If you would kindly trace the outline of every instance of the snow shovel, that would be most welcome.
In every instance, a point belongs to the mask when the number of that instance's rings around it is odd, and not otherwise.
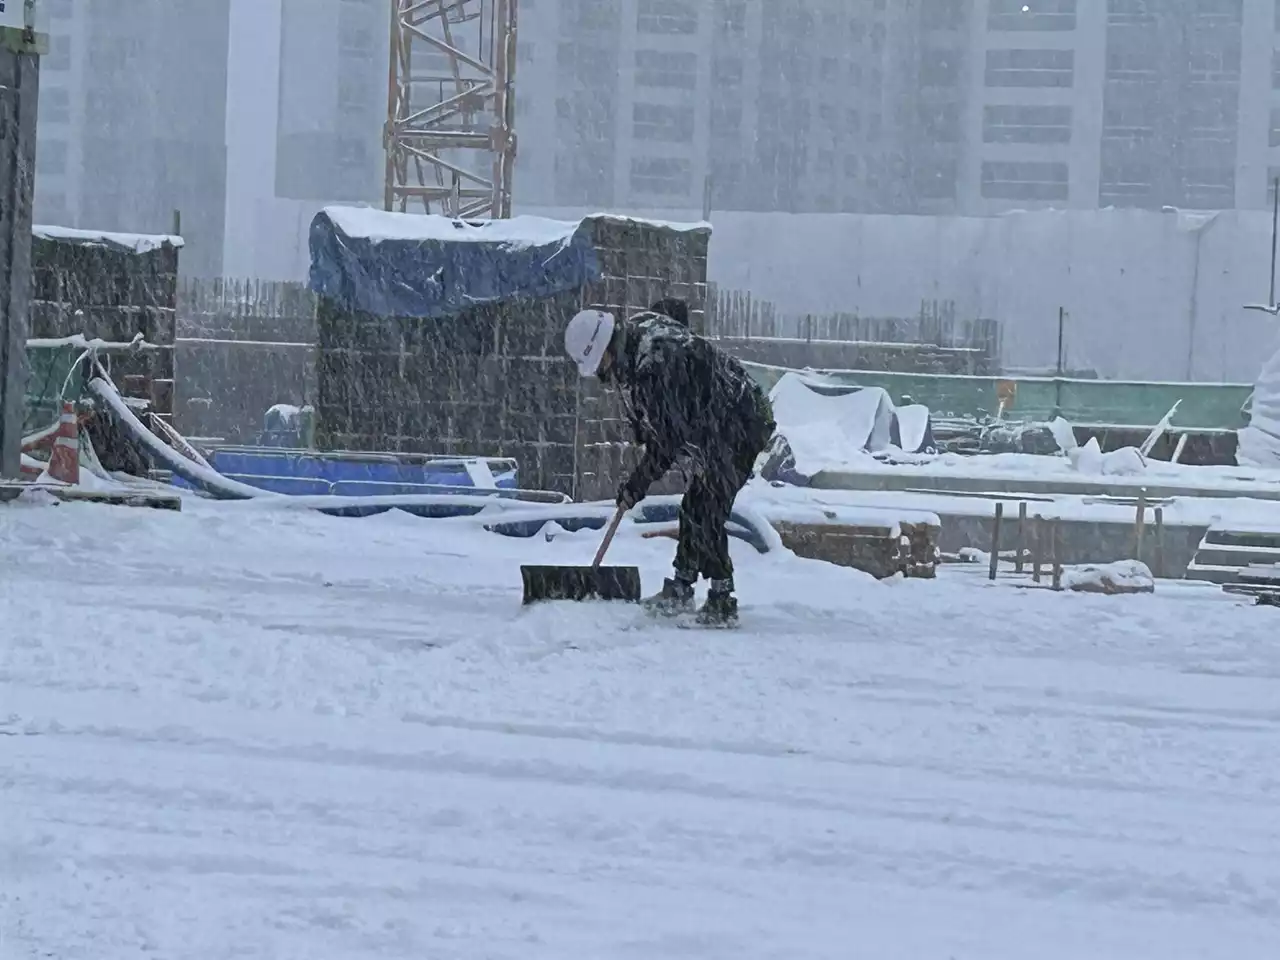
[[[639,602],[641,586],[639,570],[633,566],[600,566],[603,558],[627,509],[626,505],[620,505],[609,525],[592,564],[586,567],[578,566],[521,565],[524,591],[523,604],[549,600],[564,600],[579,601],[593,599]]]

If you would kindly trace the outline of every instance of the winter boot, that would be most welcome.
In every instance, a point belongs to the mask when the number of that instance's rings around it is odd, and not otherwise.
[[[642,601],[642,605],[651,613],[664,616],[677,616],[692,610],[694,603],[694,588],[693,583],[678,577],[665,579],[663,588],[661,592]]]
[[[723,627],[736,625],[738,621],[738,602],[733,593],[733,585],[731,580],[727,581],[713,581],[705,603],[698,612],[697,621],[702,625]]]

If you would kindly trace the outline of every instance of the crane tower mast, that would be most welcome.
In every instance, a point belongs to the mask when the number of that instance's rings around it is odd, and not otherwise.
[[[388,210],[436,213],[459,218],[503,218],[511,216],[513,170],[516,152],[514,125],[514,91],[517,0],[390,0],[391,26],[388,108],[384,137],[386,160],[384,208]]]

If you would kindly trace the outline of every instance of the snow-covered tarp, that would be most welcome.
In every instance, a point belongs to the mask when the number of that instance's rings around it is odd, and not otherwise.
[[[593,239],[593,221],[630,222],[666,232],[711,232],[707,222],[677,223],[601,213],[570,221],[527,216],[490,220],[461,220],[442,216],[399,213],[354,206],[330,205],[314,217],[310,231],[310,289],[353,309],[384,316],[431,318],[455,315],[475,305],[521,297],[542,298],[580,288],[601,278],[602,272]]]
[[[769,392],[778,429],[766,473],[772,478],[803,485],[820,471],[843,468],[869,455],[895,450],[913,454],[934,449],[929,410],[919,405],[896,407],[886,390],[876,387],[861,388],[838,383],[817,374],[786,373]]]
[[[185,245],[181,236],[124,233],[78,229],[51,225],[33,225],[32,234],[35,238],[55,242],[102,246],[136,254],[144,254],[156,251],[167,245],[180,248]]]
[[[310,289],[347,307],[381,316],[432,318],[457,314],[474,305],[522,296],[540,298],[579,288],[600,278],[600,268],[587,221],[569,222],[526,216],[484,221],[463,221],[440,216],[397,213],[358,207],[328,206],[313,218],[310,235]]]

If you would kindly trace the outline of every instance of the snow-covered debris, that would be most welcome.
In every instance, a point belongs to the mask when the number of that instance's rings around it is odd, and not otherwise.
[[[1076,471],[1082,474],[1097,476],[1138,476],[1146,473],[1148,461],[1145,456],[1136,448],[1130,446],[1103,453],[1096,437],[1091,437],[1084,445],[1068,450],[1068,457]]]
[[[790,372],[783,375],[769,393],[778,429],[772,459],[786,465],[784,472],[775,465],[771,472],[786,480],[783,472],[802,479],[823,471],[844,468],[865,461],[868,455],[895,449],[912,453],[933,448],[929,411],[923,406],[896,407],[887,391],[878,387],[856,388],[828,381],[819,374]]]
[[[1144,563],[1134,560],[1124,560],[1106,564],[1074,566],[1063,571],[1062,584],[1064,588],[1073,591],[1111,595],[1154,592],[1155,580],[1149,568]]]

